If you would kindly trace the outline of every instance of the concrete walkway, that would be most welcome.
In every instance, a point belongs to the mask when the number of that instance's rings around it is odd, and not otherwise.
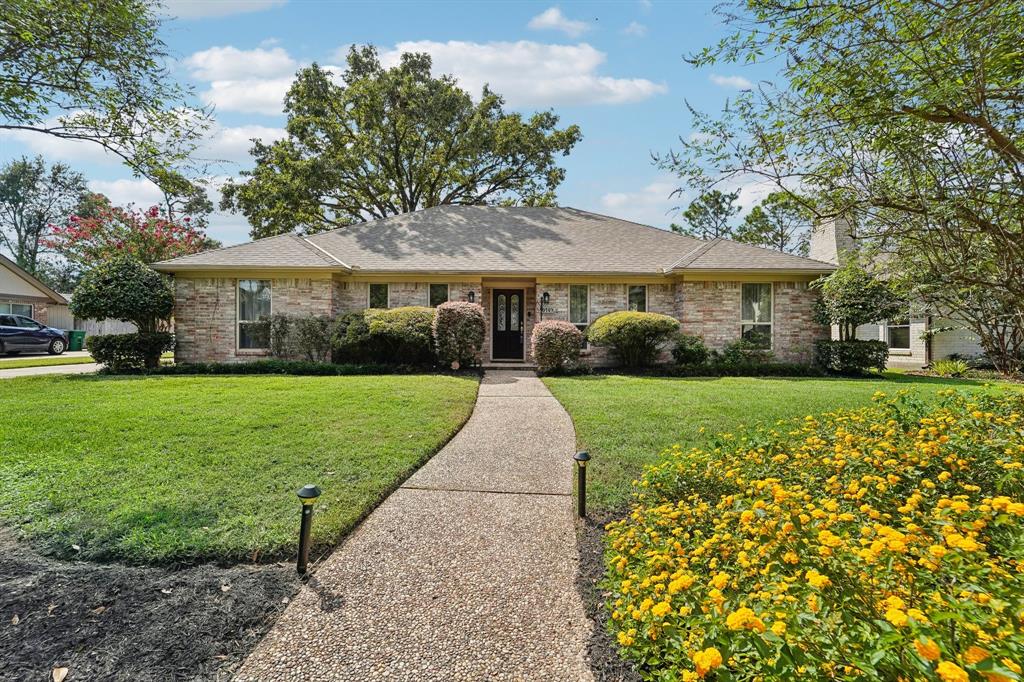
[[[584,652],[592,627],[575,586],[578,570],[571,487],[575,435],[568,415],[532,372],[487,371],[474,412],[461,432],[362,523],[322,564],[263,641],[246,661],[234,680],[579,680],[593,680]]]
[[[28,376],[59,374],[81,374],[95,372],[99,370],[101,365],[97,363],[86,363],[84,364],[54,365],[8,369],[4,369],[2,364],[0,364],[0,379],[4,379]]]

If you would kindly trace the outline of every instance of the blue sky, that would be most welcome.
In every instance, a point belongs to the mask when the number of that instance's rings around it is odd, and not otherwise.
[[[176,61],[171,66],[174,77],[193,85],[201,102],[214,105],[216,124],[202,153],[233,161],[216,172],[225,177],[251,166],[248,138],[274,139],[284,126],[280,101],[296,69],[305,64],[339,65],[350,44],[373,43],[388,62],[404,51],[427,51],[433,55],[435,73],[452,73],[474,94],[485,81],[506,97],[510,110],[554,109],[564,124],[577,123],[584,139],[562,163],[568,174],[558,193],[559,203],[665,227],[674,219],[669,209],[688,200],[668,197],[678,182],[652,165],[651,152],[665,152],[692,131],[684,99],[700,109],[716,111],[742,87],[773,75],[762,66],[694,69],[681,57],[718,39],[726,29],[712,13],[713,2],[620,1],[613,2],[333,2],[310,0],[167,0],[163,37]],[[87,175],[94,190],[104,192],[116,202],[149,205],[157,199],[156,190],[95,148],[24,134],[0,138],[4,158],[41,152],[49,161],[64,160]],[[242,216],[218,214],[212,217],[209,234],[229,244],[247,240],[248,226]],[[741,203],[748,207],[766,191],[756,184],[741,187]]]

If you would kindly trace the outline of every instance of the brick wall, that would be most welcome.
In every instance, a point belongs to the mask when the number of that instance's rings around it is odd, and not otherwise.
[[[773,348],[776,358],[781,361],[794,362],[811,362],[813,358],[815,341],[830,338],[830,328],[814,321],[813,307],[818,294],[804,282],[775,282],[774,287],[774,303]]]
[[[176,338],[175,361],[183,363],[244,361],[265,355],[264,351],[236,350],[236,280],[227,278],[175,278],[175,330]],[[271,279],[271,300],[272,312],[293,315],[330,315],[334,310],[332,284],[330,280],[315,280],[300,278]]]
[[[676,285],[682,290],[683,315],[681,320],[683,333],[702,337],[706,345],[710,348],[719,350],[740,337],[740,316],[741,286],[739,282],[703,281],[686,281]]]

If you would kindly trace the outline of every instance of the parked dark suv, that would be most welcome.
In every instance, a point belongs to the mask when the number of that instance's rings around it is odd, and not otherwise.
[[[47,352],[54,355],[62,354],[67,348],[68,341],[63,330],[48,327],[27,317],[16,315],[0,315],[0,353],[35,352]]]

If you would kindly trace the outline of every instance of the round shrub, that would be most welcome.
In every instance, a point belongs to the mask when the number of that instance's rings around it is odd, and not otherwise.
[[[154,332],[163,330],[173,311],[174,295],[170,280],[141,262],[126,256],[101,263],[84,274],[75,292],[69,307],[75,317],[98,320],[113,319],[134,323],[140,332]]]
[[[571,368],[578,364],[583,339],[583,335],[576,326],[566,321],[556,320],[546,320],[538,323],[534,326],[531,338],[532,354],[540,372],[547,372]]]
[[[815,360],[817,364],[827,371],[839,374],[853,375],[860,374],[872,369],[881,371],[885,369],[889,352],[887,344],[880,340],[820,340],[815,343]]]
[[[676,364],[683,365],[698,365],[703,364],[709,359],[709,350],[701,337],[690,335],[680,334],[676,336],[674,348],[672,350],[672,355]]]
[[[334,361],[342,363],[356,363],[373,362],[373,357],[369,345],[369,330],[364,311],[355,311],[338,316],[333,320],[331,340],[334,353]]]
[[[616,358],[626,367],[641,367],[653,364],[657,357],[660,347],[678,331],[679,322],[670,316],[645,312],[622,311],[610,313],[600,317],[591,324],[587,333],[588,340],[595,345],[609,347]]]
[[[432,331],[437,355],[440,362],[455,368],[474,365],[477,361],[484,342],[485,330],[485,318],[483,310],[480,304],[454,301],[441,304],[436,308]]]
[[[168,332],[139,332],[135,333],[99,335],[89,336],[86,340],[86,347],[95,360],[113,372],[120,372],[155,368],[159,367],[161,354],[174,348],[174,335]]]
[[[365,311],[365,318],[369,337],[367,341],[378,362],[393,364],[423,364],[431,362],[434,356],[432,328],[435,310],[429,307],[408,306],[390,309],[370,309]]]
[[[647,678],[694,680],[700,677],[753,680],[839,679],[900,680],[1016,680],[1024,654],[1024,571],[1024,395],[1008,392],[983,396],[946,391],[937,403],[927,404],[902,394],[892,398],[879,393],[872,407],[819,415],[714,439],[705,448],[669,450],[640,476],[631,515],[608,526],[605,581],[611,624],[623,653],[638,663]]]

